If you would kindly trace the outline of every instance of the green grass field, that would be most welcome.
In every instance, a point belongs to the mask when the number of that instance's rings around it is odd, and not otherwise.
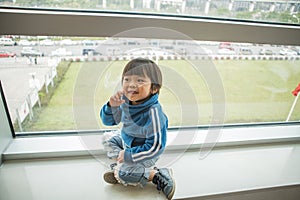
[[[160,93],[160,101],[169,119],[169,126],[203,125],[210,124],[212,119],[220,121],[224,118],[225,123],[241,123],[285,121],[295,97],[291,93],[300,81],[300,61],[275,61],[233,60],[205,61],[201,60],[189,62],[182,60],[158,61],[163,73],[163,87]],[[108,99],[120,86],[120,78],[123,68],[127,61],[115,61],[111,62],[73,62],[62,81],[55,91],[47,107],[43,108],[38,117],[25,131],[91,129],[108,128],[101,124],[99,117],[99,110]],[[300,120],[300,103],[298,103],[290,120]]]

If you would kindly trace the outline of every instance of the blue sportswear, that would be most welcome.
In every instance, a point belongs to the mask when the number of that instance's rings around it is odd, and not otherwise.
[[[104,124],[109,126],[116,125],[122,122],[123,126],[121,130],[121,136],[126,146],[124,154],[124,162],[130,164],[144,162],[144,161],[158,157],[164,150],[166,145],[168,122],[167,116],[163,113],[162,108],[158,100],[158,94],[153,94],[149,99],[142,103],[137,105],[131,105],[129,100],[124,96],[125,102],[118,107],[111,107],[108,103],[103,106],[100,112],[100,116]]]

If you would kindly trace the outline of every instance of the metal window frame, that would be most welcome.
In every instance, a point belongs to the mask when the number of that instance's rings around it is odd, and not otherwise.
[[[43,35],[48,36],[82,36],[113,37],[117,34],[122,33],[122,37],[140,38],[177,39],[187,39],[186,35],[193,40],[237,42],[246,43],[255,43],[281,45],[295,45],[300,46],[300,25],[291,24],[259,22],[242,20],[231,20],[190,16],[126,12],[102,11],[69,10],[55,9],[27,8],[6,7],[0,6],[0,35],[20,35],[39,36]],[[155,27],[169,29],[182,33],[183,34],[165,35],[161,35],[162,32],[127,31],[133,29],[140,29],[146,27]]]
[[[187,39],[179,36],[163,35],[159,32],[155,32],[147,33],[140,31],[126,33],[128,30],[146,27],[157,27],[169,29],[180,32],[194,40],[239,42],[246,43],[261,43],[279,45],[300,45],[300,25],[294,24],[274,23],[260,22],[241,20],[231,20],[190,16],[158,14],[104,11],[93,11],[73,10],[51,9],[28,8],[4,7],[0,6],[0,35],[37,35],[60,36],[89,36],[112,37],[121,32],[123,37],[151,38],[168,39]]]
[[[13,124],[10,116],[8,107],[4,92],[2,85],[1,79],[0,81],[0,92],[1,98],[3,102],[4,109],[6,114],[7,122],[9,126],[11,134],[12,134],[12,138],[15,138],[16,136],[13,126]]]

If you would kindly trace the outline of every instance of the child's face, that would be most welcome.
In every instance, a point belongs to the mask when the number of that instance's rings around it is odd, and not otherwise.
[[[150,96],[151,92],[151,82],[150,78],[146,76],[132,75],[128,75],[123,77],[123,90],[124,94],[129,100],[133,102],[133,104],[137,104],[136,101],[142,100]]]

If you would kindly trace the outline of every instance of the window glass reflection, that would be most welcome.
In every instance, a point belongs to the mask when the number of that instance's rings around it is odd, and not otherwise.
[[[210,124],[215,114],[214,105],[223,104],[225,107],[224,124],[273,122],[281,122],[286,120],[296,97],[292,93],[299,83],[300,72],[299,63],[300,47],[263,44],[178,40],[147,39],[141,38],[115,38],[79,37],[13,36],[1,36],[0,78],[2,82],[12,120],[16,131],[45,131],[66,130],[107,128],[98,120],[99,108],[106,103],[112,92],[120,88],[121,70],[130,59],[138,57],[147,57],[158,63],[162,69],[164,81],[160,96],[160,100],[169,118],[170,126],[183,126],[206,125]],[[80,121],[80,126],[75,119],[78,111],[82,113],[90,108],[93,112],[93,116],[83,116]],[[299,102],[294,108],[289,120],[294,121],[300,119]],[[222,88],[216,89],[210,86],[212,80],[221,79]],[[212,98],[216,92],[224,92],[224,99]],[[93,87],[92,94],[85,95],[87,89]],[[210,69],[215,69],[217,74],[209,74]],[[96,82],[91,82],[92,77],[97,74]]]

